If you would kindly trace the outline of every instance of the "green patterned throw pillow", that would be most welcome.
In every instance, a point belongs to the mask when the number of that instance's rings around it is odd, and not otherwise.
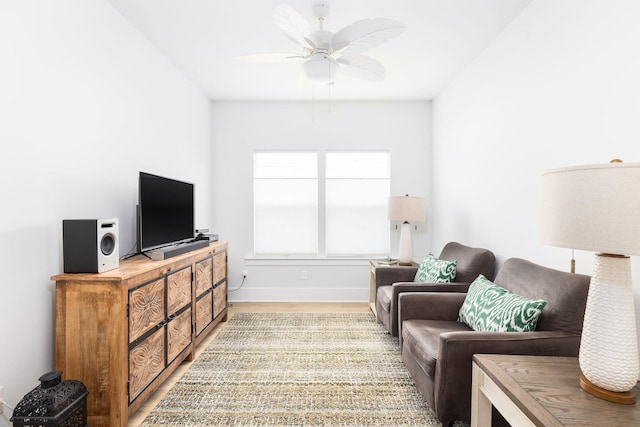
[[[447,283],[452,282],[455,278],[457,266],[457,261],[451,261],[441,260],[435,257],[431,254],[428,254],[424,259],[418,269],[414,279],[415,282],[437,283]]]
[[[545,300],[531,300],[519,295],[512,293],[488,280],[484,276],[480,275],[470,286],[464,302],[459,312],[458,321],[466,324],[476,331],[499,332],[530,332],[535,330],[539,316],[547,303]]]

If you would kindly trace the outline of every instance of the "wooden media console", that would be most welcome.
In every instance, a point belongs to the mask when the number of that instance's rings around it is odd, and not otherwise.
[[[87,399],[88,425],[94,427],[127,427],[128,420],[184,360],[193,360],[195,348],[217,324],[227,319],[227,260],[228,242],[214,242],[206,247],[160,261],[153,261],[141,255],[120,262],[119,268],[99,274],[78,273],[57,275],[50,278],[56,282],[56,369],[63,371],[63,378],[78,380],[84,383],[89,392]]]

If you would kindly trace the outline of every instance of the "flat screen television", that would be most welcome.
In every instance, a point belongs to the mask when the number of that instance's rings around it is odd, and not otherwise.
[[[159,176],[143,172],[139,172],[139,197],[137,225],[138,237],[138,249],[139,253],[191,240],[194,238],[194,184]]]

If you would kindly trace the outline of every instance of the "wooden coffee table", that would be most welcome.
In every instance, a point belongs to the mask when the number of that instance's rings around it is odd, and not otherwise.
[[[640,403],[630,405],[618,404],[599,399],[583,391],[579,384],[580,370],[577,358],[540,356],[486,355],[473,355],[472,415],[471,427],[491,427],[491,410],[494,406],[512,426],[542,426],[546,427],[561,426],[633,426],[640,425]],[[640,386],[635,386],[636,393],[640,396]]]

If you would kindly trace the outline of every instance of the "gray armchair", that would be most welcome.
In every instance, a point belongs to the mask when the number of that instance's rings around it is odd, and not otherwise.
[[[548,302],[542,311],[535,332],[478,332],[457,321],[459,310],[465,298],[466,293],[402,293],[399,299],[400,340],[402,359],[426,401],[432,406],[438,419],[446,426],[457,420],[470,422],[472,355],[477,354],[510,354],[564,356],[578,356],[584,313],[590,280],[589,276],[564,272],[544,267],[522,259],[513,258],[505,261],[494,282],[516,294],[532,299],[543,299]]]
[[[495,255],[487,249],[469,247],[456,242],[449,242],[444,247],[438,258],[449,261],[457,261],[457,270],[454,283],[426,283],[413,281],[417,268],[403,267],[378,269],[376,276],[376,299],[375,303],[378,320],[382,322],[392,336],[398,336],[398,295],[403,292],[466,292],[471,282],[481,274],[491,280],[495,271]]]

